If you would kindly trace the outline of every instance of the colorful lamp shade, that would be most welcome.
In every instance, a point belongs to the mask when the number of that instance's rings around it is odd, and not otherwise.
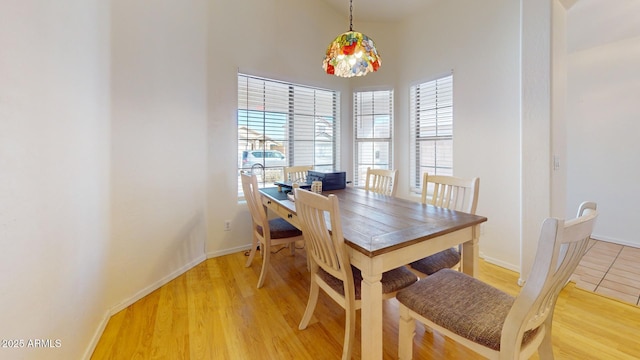
[[[353,11],[352,0],[350,0],[350,27],[349,31],[337,36],[329,45],[326,52],[326,56],[323,62],[323,68],[327,74],[331,74],[341,77],[363,76],[371,72],[377,71],[381,64],[381,60],[376,48],[373,40],[362,33],[353,31],[353,18],[352,13]]]
[[[377,71],[381,64],[381,60],[376,48],[373,40],[367,36],[359,32],[350,31],[340,35],[334,39],[327,49],[326,56],[323,62],[323,68],[327,74],[332,74],[341,77],[345,77],[362,76],[368,73]]]

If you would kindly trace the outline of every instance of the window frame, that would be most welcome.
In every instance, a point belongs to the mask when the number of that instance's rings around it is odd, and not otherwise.
[[[299,84],[238,72],[237,106],[236,110],[237,140],[238,197],[243,197],[239,172],[252,170],[243,160],[243,152],[260,151],[264,154],[271,150],[279,151],[285,155],[284,161],[269,162],[264,156],[259,162],[265,166],[259,181],[259,187],[274,186],[273,182],[282,180],[284,166],[311,165],[320,170],[340,168],[340,91]]]
[[[355,186],[363,186],[366,179],[366,168],[369,167],[379,169],[393,169],[394,149],[394,104],[395,100],[394,89],[376,89],[372,90],[357,90],[352,93],[353,117],[353,182]],[[371,144],[371,161],[367,162],[363,159],[359,150],[362,145],[367,145]],[[379,157],[379,153],[385,149],[375,149],[381,144],[386,144],[387,159],[387,163],[376,162]],[[360,136],[361,132],[366,132],[362,125],[365,117],[370,117],[371,123],[369,127],[371,136]],[[387,124],[383,124],[385,128],[381,129],[376,124],[376,118],[383,118],[388,116]],[[382,105],[376,106],[376,99],[383,101]],[[362,96],[370,97],[369,103],[364,104],[366,100]],[[381,133],[383,136],[376,136]],[[385,99],[378,99],[381,97]]]
[[[410,152],[410,165],[409,188],[412,193],[420,194],[422,190],[422,178],[427,169],[433,169],[432,175],[453,175],[454,107],[454,96],[453,89],[454,85],[453,70],[449,73],[439,76],[427,81],[417,82],[409,87]],[[433,155],[425,156],[423,148],[429,144],[433,144],[432,149]]]

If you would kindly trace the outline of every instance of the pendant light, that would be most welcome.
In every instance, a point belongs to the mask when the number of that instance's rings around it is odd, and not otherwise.
[[[341,77],[363,76],[371,72],[377,71],[381,64],[381,60],[376,48],[372,39],[362,33],[353,31],[353,18],[352,14],[353,10],[352,0],[350,0],[350,26],[349,31],[337,36],[328,47],[326,52],[326,56],[323,62],[323,68],[326,73]]]

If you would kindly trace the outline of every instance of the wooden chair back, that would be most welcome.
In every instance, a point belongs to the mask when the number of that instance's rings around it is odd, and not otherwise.
[[[301,166],[296,166],[284,167],[284,182],[301,183],[299,182],[305,183],[307,178],[307,172],[313,169],[313,166],[309,165],[305,165]]]
[[[257,285],[258,289],[262,287],[266,278],[270,261],[271,253],[271,246],[288,244],[291,254],[294,254],[295,246],[295,242],[303,240],[302,234],[299,230],[282,218],[277,218],[269,219],[265,208],[262,202],[262,198],[259,190],[257,178],[255,174],[250,175],[245,173],[241,173],[241,179],[244,196],[252,219],[252,246],[245,266],[249,267],[254,259],[259,243],[262,256],[262,268]]]
[[[397,178],[398,170],[376,169],[367,168],[365,184],[364,189],[385,195],[395,196],[397,187]]]
[[[346,313],[345,324],[345,332],[342,359],[346,360],[351,359],[352,347],[355,335],[356,308],[360,307],[360,301],[355,300],[355,290],[354,277],[343,235],[340,217],[338,198],[332,194],[327,197],[299,188],[295,189],[296,211],[302,228],[311,276],[311,285],[308,304],[299,326],[300,330],[305,329],[308,325],[316,305],[320,288],[335,301],[343,307]],[[339,293],[327,280],[327,275],[321,273],[326,272],[342,284],[343,294]],[[332,284],[335,280],[330,280]]]
[[[580,205],[577,218],[567,221],[555,218],[547,218],[542,226],[532,271],[524,286],[515,298],[471,276],[448,269],[441,270],[398,292],[400,320],[399,327],[399,359],[411,359],[416,320],[487,358],[496,360],[509,359],[529,359],[537,350],[541,359],[553,359],[553,347],[551,339],[552,317],[558,295],[572,274],[586,250],[597,215],[596,203],[585,202]]]
[[[241,179],[244,196],[251,215],[253,226],[253,232],[257,232],[257,227],[260,226],[265,230],[262,233],[266,236],[270,233],[269,224],[265,209],[262,204],[256,175],[254,174],[241,173]]]
[[[307,256],[311,257],[311,266],[318,266],[334,277],[343,281],[346,286],[352,292],[353,277],[348,254],[344,241],[340,216],[338,198],[332,194],[327,197],[308,191],[298,189],[295,193],[297,215],[300,221],[306,244]],[[354,299],[355,295],[348,296],[346,291],[347,298]]]
[[[429,176],[426,172],[423,176],[422,199],[422,203],[428,203],[432,205],[458,211],[475,214],[478,202],[479,186],[479,178],[465,179],[453,176],[437,175]]]
[[[549,218],[544,221],[541,231],[536,254],[531,273],[508,314],[501,334],[501,352],[508,354],[518,354],[522,352],[521,343],[525,332],[544,325],[543,329],[549,337],[551,332],[552,315],[558,295],[569,279],[586,251],[597,215],[596,204],[592,202],[584,202],[579,207],[577,218],[567,221],[555,218]],[[539,349],[541,358],[548,358],[549,351],[553,357],[550,341]],[[539,340],[529,346],[535,351],[543,340],[541,335]]]
[[[298,187],[295,191],[296,212],[300,222],[306,246],[307,256],[311,258],[310,265],[311,283],[307,307],[299,325],[300,330],[305,329],[308,325],[317,303],[320,288],[345,309],[345,333],[342,360],[350,360],[355,336],[356,310],[362,306],[361,296],[362,273],[351,265],[348,248],[344,240],[338,198],[333,193],[326,197]],[[403,267],[387,271],[382,274],[380,291],[383,299],[391,298],[400,290],[409,286],[417,280],[417,276]]]

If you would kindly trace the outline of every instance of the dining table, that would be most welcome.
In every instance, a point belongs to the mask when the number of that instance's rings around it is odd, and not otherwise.
[[[374,359],[379,360],[383,358],[383,297],[381,279],[383,272],[409,264],[414,261],[450,248],[459,246],[461,253],[461,271],[475,277],[478,267],[480,224],[487,221],[485,217],[439,207],[413,200],[379,194],[350,185],[343,189],[323,191],[323,195],[334,194],[338,197],[343,234],[348,249],[351,264],[362,271],[361,294],[361,359]],[[295,199],[289,198],[286,187],[269,187],[260,189],[263,205],[277,215],[300,229],[300,224],[296,214]]]

